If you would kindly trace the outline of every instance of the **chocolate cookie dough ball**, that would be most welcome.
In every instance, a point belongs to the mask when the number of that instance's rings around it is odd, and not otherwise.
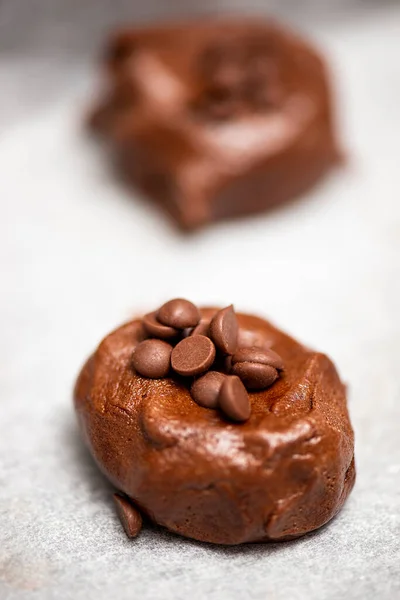
[[[285,540],[303,535],[324,525],[341,509],[353,486],[355,478],[353,433],[346,406],[346,391],[332,362],[325,355],[308,349],[264,320],[250,315],[236,314],[233,308],[195,310],[194,306],[175,301],[164,310],[152,312],[152,327],[148,328],[148,316],[129,322],[107,336],[83,367],[75,387],[75,406],[82,434],[97,464],[117,489],[116,506],[126,532],[132,538],[138,534],[143,516],[172,531],[198,540],[220,544]],[[165,327],[172,327],[176,333],[165,342]],[[158,315],[165,321],[158,329]],[[199,323],[203,323],[200,334],[195,333]],[[190,321],[192,328],[183,328]]]
[[[124,179],[144,192],[147,197],[156,201],[183,229],[193,229],[216,220],[259,212],[285,202],[310,189],[338,162],[340,154],[337,147],[327,69],[319,54],[309,42],[271,21],[255,18],[231,18],[223,17],[129,29],[116,33],[109,42],[104,56],[105,92],[98,100],[90,118],[91,128],[109,142],[116,163]]]

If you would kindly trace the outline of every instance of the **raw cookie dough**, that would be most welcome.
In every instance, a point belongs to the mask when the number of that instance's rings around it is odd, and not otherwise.
[[[337,514],[351,491],[355,480],[354,439],[346,404],[346,391],[331,360],[323,354],[310,350],[259,317],[234,313],[233,306],[226,309],[202,309],[191,325],[201,318],[202,333],[198,336],[196,328],[178,329],[175,337],[168,340],[169,354],[184,340],[191,340],[188,362],[195,371],[202,364],[203,374],[180,376],[171,366],[167,375],[154,378],[139,375],[133,365],[137,347],[145,340],[155,343],[152,352],[157,350],[157,341],[145,328],[148,318],[132,320],[107,336],[82,369],[75,387],[75,405],[81,430],[90,451],[101,469],[113,484],[143,515],[176,533],[202,541],[224,544],[291,539],[321,527]],[[193,341],[197,336],[214,344],[214,340],[229,340],[231,355],[217,348],[213,365],[206,364],[203,343],[197,346]],[[236,344],[231,332],[238,326]],[[274,378],[267,369],[276,369]],[[169,328],[171,319],[163,318]],[[193,385],[205,376],[201,385]],[[251,389],[257,384],[265,389]],[[157,311],[152,320],[158,322]],[[214,326],[207,325],[213,318]]]
[[[287,201],[307,191],[337,163],[340,155],[336,141],[327,71],[324,62],[312,45],[274,22],[257,18],[232,18],[222,17],[124,30],[114,35],[108,44],[103,60],[104,85],[90,117],[90,126],[110,143],[117,168],[127,182],[141,189],[147,197],[157,201],[183,229],[192,229],[216,220],[259,212]]]

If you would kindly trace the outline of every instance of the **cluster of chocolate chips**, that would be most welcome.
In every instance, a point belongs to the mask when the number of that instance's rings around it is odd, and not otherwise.
[[[272,54],[270,44],[263,38],[252,37],[242,40],[227,39],[211,46],[204,51],[199,63],[200,78],[204,83],[204,88],[195,102],[195,109],[199,112],[215,119],[228,119],[245,112],[263,111],[279,104],[281,91],[277,81],[276,72],[277,66]]]
[[[267,388],[275,382],[283,368],[282,358],[272,350],[254,346],[248,347],[238,347],[239,331],[238,321],[232,305],[218,311],[210,319],[202,318],[199,309],[186,299],[175,299],[166,303],[157,311],[144,316],[141,323],[149,337],[137,345],[133,354],[132,363],[135,370],[144,377],[155,378],[166,377],[172,371],[183,377],[191,378],[191,396],[198,405],[208,408],[220,409],[232,420],[242,422],[249,418],[251,409],[247,390],[259,390]]]

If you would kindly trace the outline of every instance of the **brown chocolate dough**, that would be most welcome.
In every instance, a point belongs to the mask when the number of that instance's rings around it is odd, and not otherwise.
[[[114,161],[125,180],[142,190],[146,196],[158,202],[182,228],[189,230],[219,219],[255,213],[285,202],[305,192],[321,179],[339,160],[332,113],[332,105],[327,72],[323,60],[309,43],[274,22],[257,18],[219,17],[140,28],[131,28],[115,34],[108,44],[105,59],[104,95],[98,99],[90,119],[90,126],[108,141],[115,157]]]
[[[268,340],[268,345],[283,359],[284,369],[273,385],[261,391],[248,391],[252,414],[245,423],[235,423],[228,420],[221,410],[201,407],[193,399],[190,392],[191,383],[174,374],[160,379],[147,379],[137,375],[132,367],[132,357],[135,347],[147,337],[140,319],[124,325],[106,337],[82,369],[75,387],[75,405],[81,430],[89,449],[100,468],[118,490],[125,494],[149,519],[179,534],[199,540],[221,544],[237,544],[247,542],[291,539],[318,528],[334,517],[343,505],[353,486],[355,478],[353,433],[346,406],[346,390],[328,356],[306,348],[262,319],[238,313],[239,334],[245,332],[248,339]],[[210,319],[218,309],[201,310],[201,317]]]

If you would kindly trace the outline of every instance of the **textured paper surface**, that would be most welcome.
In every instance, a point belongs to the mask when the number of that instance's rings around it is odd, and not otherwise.
[[[283,600],[400,599],[400,377],[400,207],[399,184],[400,97],[400,9],[393,7],[379,13],[320,24],[313,33],[327,49],[336,68],[338,93],[341,103],[341,128],[349,157],[348,165],[303,201],[258,218],[212,227],[191,237],[179,236],[156,209],[133,197],[113,180],[97,148],[82,135],[79,118],[90,66],[83,61],[64,63],[37,62],[18,56],[1,58],[1,77],[11,95],[1,94],[0,182],[1,216],[0,373],[0,598],[5,600],[170,599]],[[331,354],[350,390],[350,410],[356,433],[357,485],[343,512],[323,530],[292,543],[227,548],[214,547],[186,540],[157,529],[145,529],[136,541],[128,541],[116,517],[111,500],[111,489],[95,468],[80,441],[71,407],[71,387],[81,363],[104,334],[129,316],[179,294],[201,303],[235,304],[237,308],[265,315],[306,343]],[[22,97],[19,91],[30,87],[19,76],[28,72],[35,82],[39,72],[48,95],[36,102],[35,93]]]

